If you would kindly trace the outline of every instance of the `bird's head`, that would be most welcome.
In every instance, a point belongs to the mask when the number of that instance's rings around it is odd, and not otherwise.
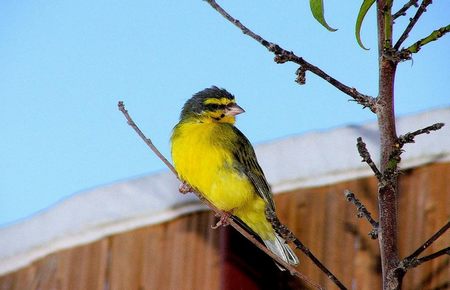
[[[185,103],[181,113],[180,119],[183,120],[194,118],[204,122],[218,122],[234,124],[236,115],[245,112],[241,107],[236,104],[235,97],[224,89],[213,86],[197,93]]]

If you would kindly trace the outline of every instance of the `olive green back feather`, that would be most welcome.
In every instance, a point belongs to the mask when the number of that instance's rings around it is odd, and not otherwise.
[[[246,175],[255,187],[256,191],[270,207],[270,209],[275,210],[275,206],[273,200],[271,190],[262,170],[257,161],[256,155],[252,146],[250,142],[240,130],[233,126],[233,130],[237,137],[235,140],[235,143],[233,147],[233,154],[236,159],[234,166],[241,172]]]

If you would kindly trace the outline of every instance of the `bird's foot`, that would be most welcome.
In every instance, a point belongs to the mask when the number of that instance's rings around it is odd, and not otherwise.
[[[220,217],[219,221],[213,226],[211,226],[212,229],[216,229],[220,227],[220,226],[224,226],[224,227],[229,225],[230,224],[229,219],[230,218],[232,214],[228,212],[223,212],[219,214],[216,214],[216,216]]]
[[[194,191],[192,187],[188,184],[186,182],[182,182],[184,183],[180,184],[179,188],[179,192],[183,194],[190,193],[188,192],[192,192]]]

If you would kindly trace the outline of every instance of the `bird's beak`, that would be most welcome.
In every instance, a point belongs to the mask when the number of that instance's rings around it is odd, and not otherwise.
[[[225,114],[226,115],[236,116],[237,115],[245,112],[245,110],[238,105],[237,104],[233,104],[232,106],[227,108]]]

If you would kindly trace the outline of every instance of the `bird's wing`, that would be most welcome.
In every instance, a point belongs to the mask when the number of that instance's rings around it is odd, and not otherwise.
[[[233,130],[234,130],[237,136],[235,143],[233,147],[233,153],[236,159],[235,164],[236,168],[241,172],[247,176],[254,186],[257,192],[270,207],[273,211],[275,208],[270,187],[258,162],[253,148],[250,142],[240,130],[233,126]]]

